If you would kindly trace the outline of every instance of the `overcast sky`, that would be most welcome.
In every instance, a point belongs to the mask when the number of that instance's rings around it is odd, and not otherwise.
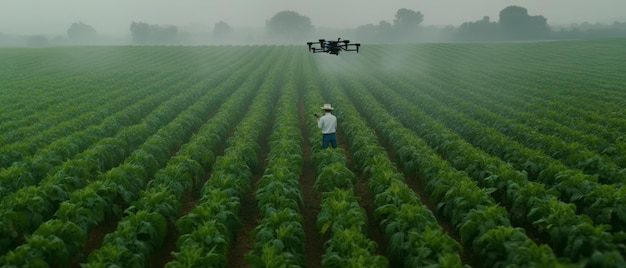
[[[0,0],[0,32],[11,34],[36,34],[65,35],[66,31],[73,22],[82,22],[95,28],[99,33],[110,34],[128,33],[130,23],[134,21],[154,24],[183,26],[196,25],[208,25],[212,27],[217,21],[223,21],[234,27],[264,27],[266,21],[278,12],[286,10],[292,10],[309,17],[315,27],[352,28],[365,24],[378,24],[382,19],[392,23],[396,11],[401,8],[407,8],[424,13],[424,25],[450,25],[457,26],[464,22],[480,20],[484,16],[490,16],[492,21],[498,21],[498,12],[509,5],[517,5],[527,8],[530,15],[542,15],[547,18],[549,24],[569,24],[577,22],[608,23],[615,21],[626,22],[626,0],[433,0],[256,0],[67,0]]]

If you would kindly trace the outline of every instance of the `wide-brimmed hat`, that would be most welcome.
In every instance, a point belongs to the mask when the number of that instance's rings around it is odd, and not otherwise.
[[[321,106],[321,109],[326,110],[334,110],[334,108],[330,105],[332,104],[324,104],[322,108]]]

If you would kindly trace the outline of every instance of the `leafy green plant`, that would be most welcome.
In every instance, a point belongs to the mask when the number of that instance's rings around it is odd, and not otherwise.
[[[372,254],[376,248],[376,244],[372,241],[366,238],[364,234],[359,230],[355,228],[347,228],[345,229],[337,230],[330,239],[325,244],[326,249],[322,259],[322,266],[327,267],[388,267],[389,265],[388,261],[385,257]]]
[[[330,230],[332,234],[338,230],[353,227],[362,230],[367,226],[367,217],[364,210],[358,203],[358,199],[351,190],[346,190],[336,189],[332,191],[323,193],[322,196],[321,210],[317,218],[316,224],[321,234],[324,234]]]
[[[486,266],[495,267],[507,266],[512,265],[518,267],[523,267],[527,266],[536,267],[554,267],[558,264],[552,252],[546,245],[538,246],[526,238],[523,229],[510,227],[499,226],[491,229],[477,239],[474,243],[474,247]]]
[[[166,221],[164,217],[159,214],[141,210],[135,214],[130,214],[119,222],[115,232],[106,235],[103,242],[103,247],[92,252],[88,258],[88,262],[92,264],[104,265],[116,265],[125,267],[129,265],[137,265],[142,266],[146,264],[151,253],[162,244],[166,231]]]
[[[443,198],[442,202],[439,203],[438,210],[445,216],[451,219],[452,224],[456,224],[460,223],[464,216],[473,208],[480,206],[488,206],[493,204],[493,200],[489,198],[489,193],[495,191],[494,187],[490,189],[478,188],[475,182],[467,180],[464,180],[459,182],[448,190]]]
[[[476,239],[483,236],[486,232],[499,226],[511,226],[506,210],[500,206],[493,205],[486,207],[480,207],[471,210],[463,221],[460,227],[459,232],[463,242],[465,244],[471,245]]]
[[[121,244],[106,244],[97,250],[91,253],[88,258],[87,263],[83,264],[84,267],[143,267],[146,262],[145,256],[139,253],[134,252],[129,248]]]
[[[259,209],[259,213],[262,217],[271,216],[268,212],[269,211],[275,212],[276,209],[285,209],[289,208],[295,210],[297,210],[303,201],[302,193],[297,186],[286,184],[277,180],[271,180],[272,178],[267,177],[263,179],[272,181],[258,189],[255,197],[259,203],[258,207]]]
[[[227,227],[215,220],[209,220],[194,231],[183,235],[178,239],[177,246],[180,251],[172,253],[176,260],[167,264],[166,267],[225,267],[226,261],[226,253],[231,240],[230,231]]]
[[[321,169],[321,171],[318,175],[314,184],[314,191],[319,192],[325,192],[330,191],[337,188],[348,189],[353,189],[356,182],[356,177],[344,164],[339,162],[335,162],[328,165]]]
[[[46,237],[38,235],[32,235],[27,240],[27,244],[18,248],[14,251],[10,251],[4,256],[0,257],[0,265],[8,267],[49,267],[51,266],[66,267],[70,266],[70,253],[66,247],[63,240],[56,236],[50,236]]]
[[[279,211],[275,211],[262,219],[262,223],[252,231],[251,236],[255,238],[255,244],[252,250],[249,252],[248,257],[253,263],[260,261],[265,262],[267,258],[271,259],[276,258],[285,258],[289,264],[290,262],[303,264],[304,260],[304,230],[302,224],[303,218],[297,211],[286,208]]]
[[[152,187],[145,191],[140,192],[138,201],[134,202],[130,207],[126,209],[125,213],[129,214],[138,212],[139,211],[145,211],[151,213],[157,213],[165,218],[176,219],[181,209],[181,203],[172,191],[164,186]]]
[[[259,254],[257,255],[252,253],[245,256],[246,260],[248,260],[250,267],[272,267],[291,268],[302,267],[302,263],[301,258],[297,258],[292,254],[284,250],[284,245],[278,240],[274,240],[267,243],[263,244]]]
[[[339,163],[344,166],[347,164],[347,160],[345,156],[345,151],[341,148],[337,148],[334,150],[320,150],[316,151],[312,154],[311,159],[316,166],[316,170],[319,174],[325,166],[335,163]],[[316,145],[319,138],[316,138],[315,143]]]
[[[390,205],[394,205],[399,207],[405,204],[415,204],[419,202],[417,195],[403,182],[398,180],[392,180],[386,185],[387,189],[383,192],[376,195],[374,199],[374,203],[378,210],[383,206]],[[381,215],[380,214],[381,218],[386,218],[385,215]]]

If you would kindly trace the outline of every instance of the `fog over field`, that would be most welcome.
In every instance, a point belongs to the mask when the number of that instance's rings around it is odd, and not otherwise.
[[[130,22],[138,21],[153,24],[174,25],[185,27],[213,25],[219,21],[223,21],[234,27],[264,27],[266,21],[278,12],[286,10],[294,11],[310,18],[314,27],[325,27],[341,29],[352,28],[367,24],[376,24],[383,20],[391,22],[396,11],[401,8],[405,8],[421,12],[424,16],[422,25],[443,26],[447,25],[458,26],[464,22],[475,21],[487,16],[497,21],[499,11],[508,6],[515,5],[525,7],[529,14],[541,15],[547,18],[550,25],[560,25],[581,22],[598,23],[611,23],[615,21],[626,21],[626,1],[622,0],[526,0],[522,1],[506,0],[420,0],[388,0],[384,1],[362,0],[320,0],[316,1],[290,0],[189,0],[180,1],[162,0],[97,0],[93,1],[79,0],[2,0],[0,8],[0,33],[29,35],[36,34],[52,35],[65,33],[70,25],[75,22],[83,22],[97,29],[98,33],[111,35],[128,34]]]

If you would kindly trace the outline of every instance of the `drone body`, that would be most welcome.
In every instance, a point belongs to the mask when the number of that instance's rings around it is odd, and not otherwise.
[[[339,55],[340,51],[355,51],[358,53],[360,45],[359,43],[355,43],[351,44],[349,40],[342,40],[339,37],[337,41],[328,41],[324,39],[319,39],[318,42],[307,42],[308,47],[310,52],[317,53],[327,53],[335,55]],[[314,44],[319,44],[320,46],[319,48],[313,47]]]

